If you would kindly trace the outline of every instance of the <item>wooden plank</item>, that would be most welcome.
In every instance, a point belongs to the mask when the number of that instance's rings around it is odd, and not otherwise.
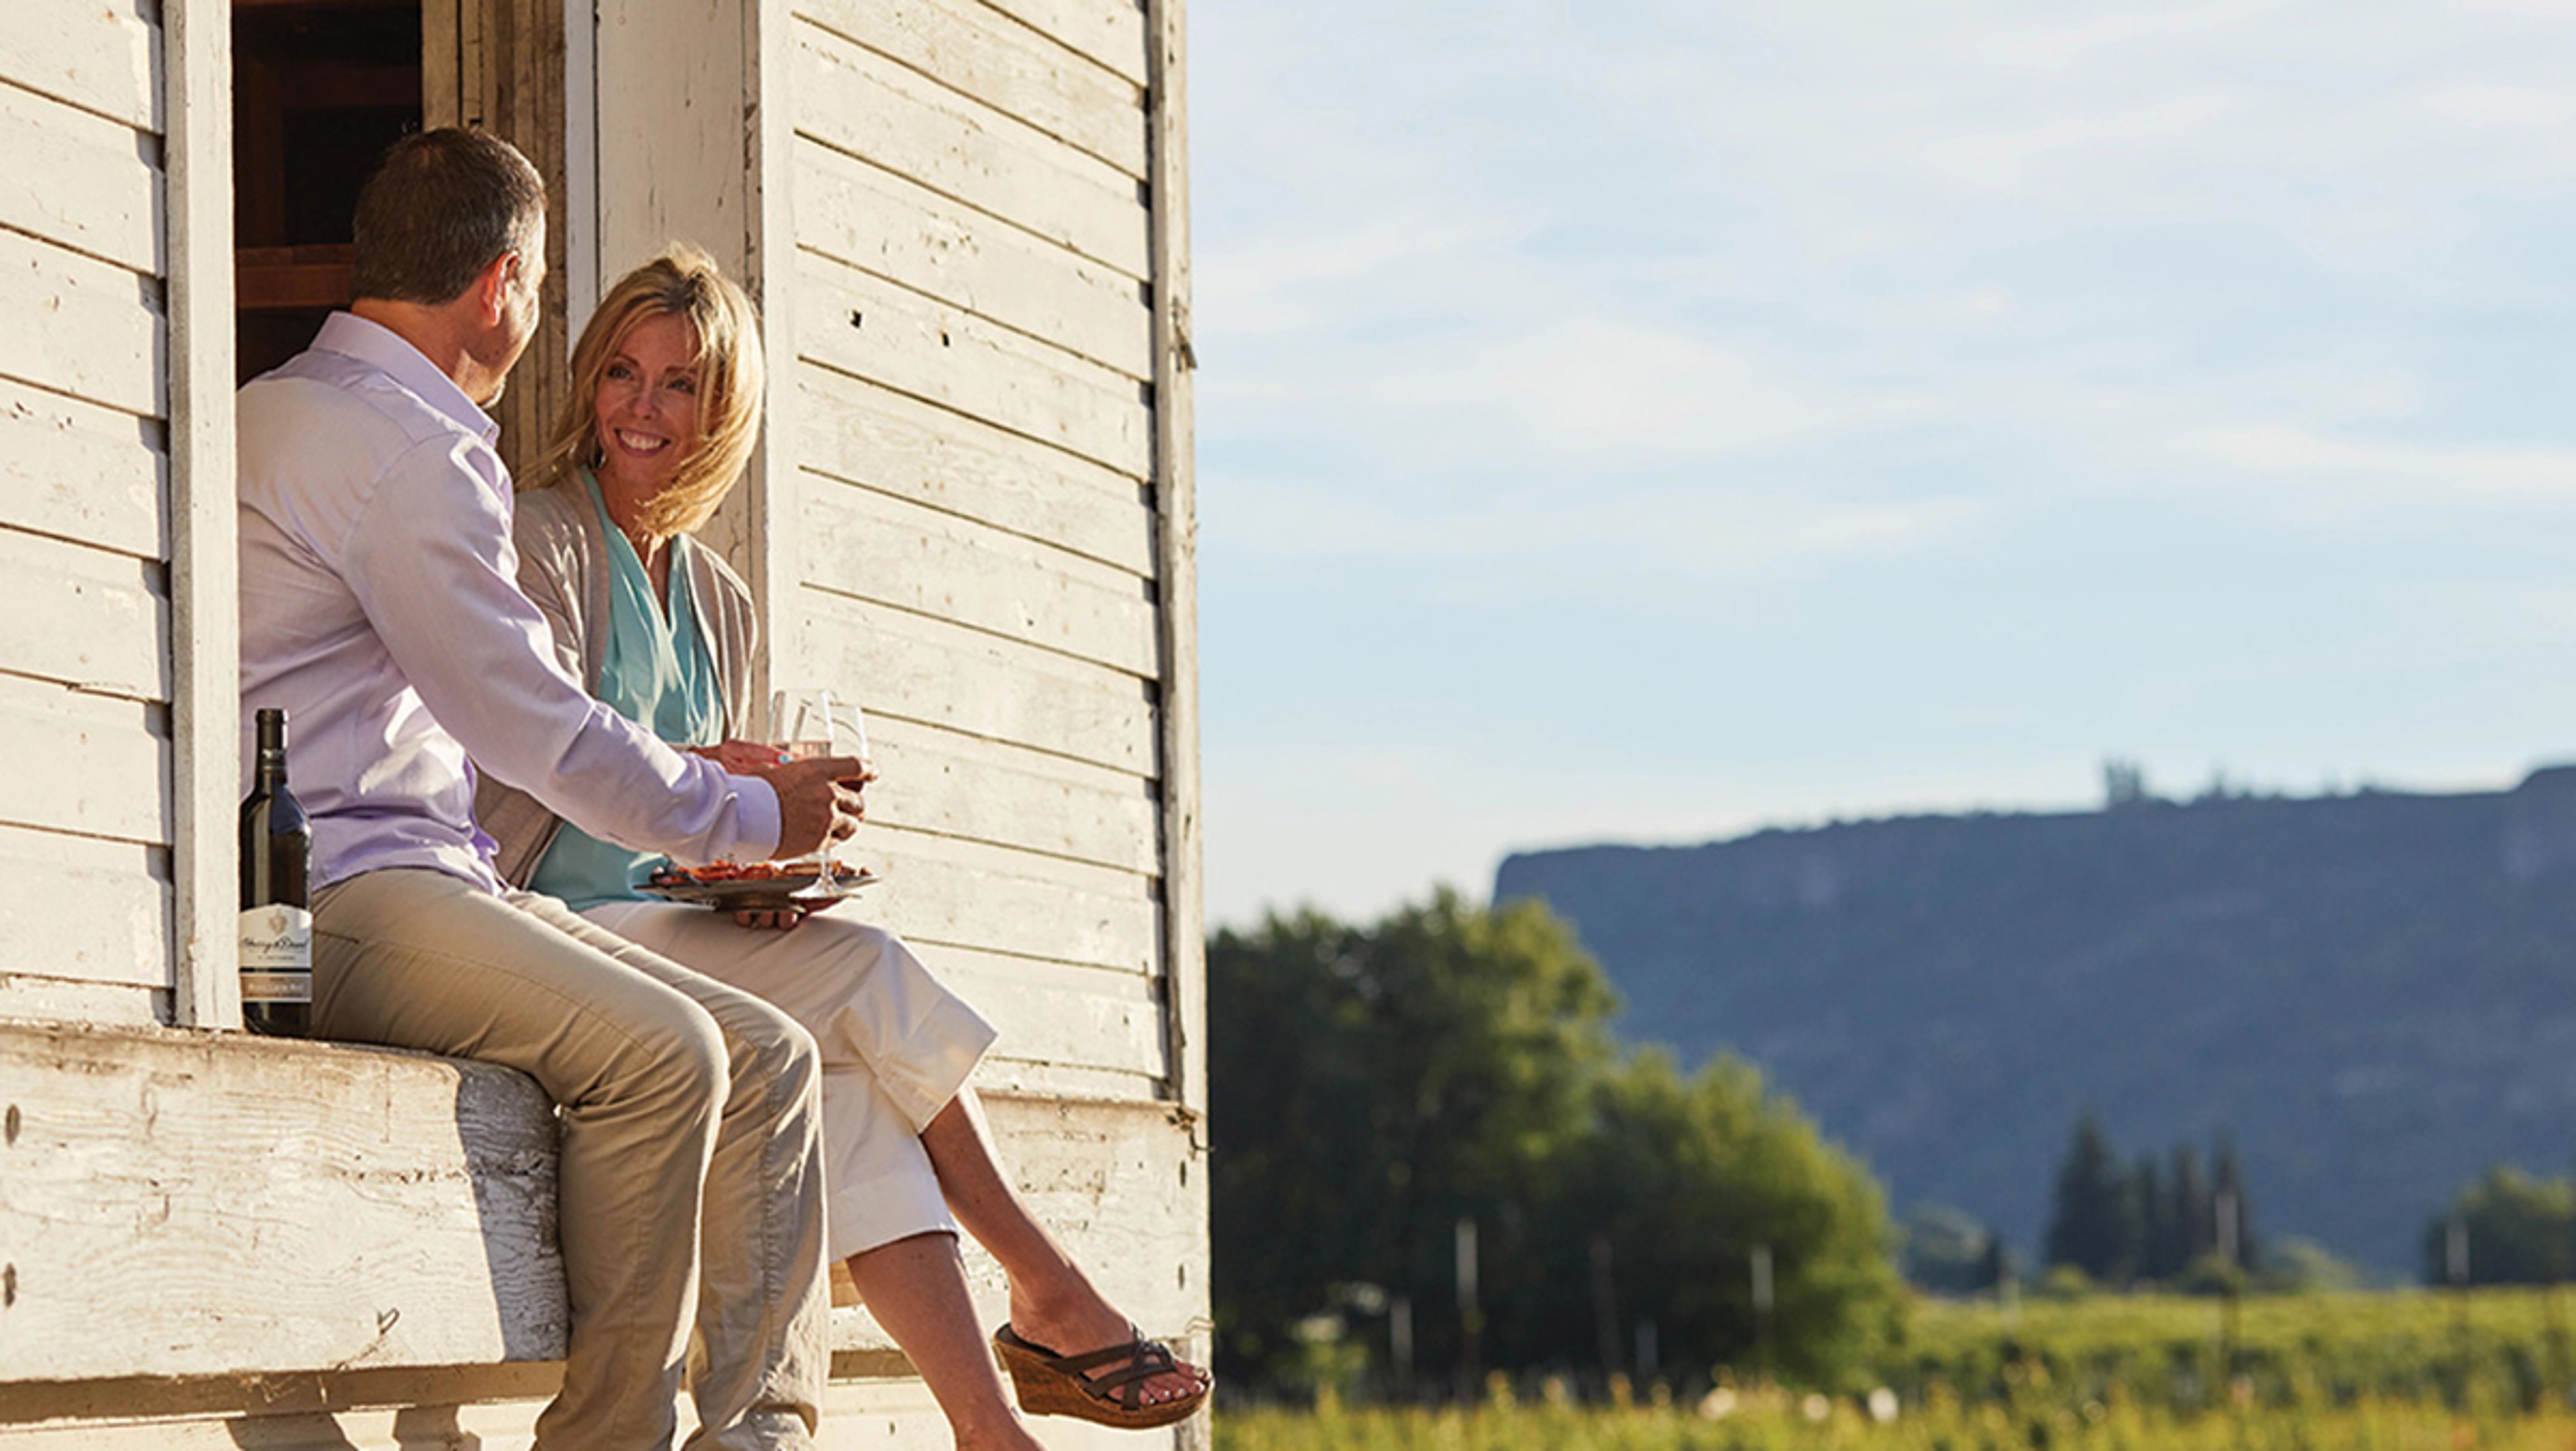
[[[1138,0],[984,0],[989,5],[1141,86],[1148,82],[1146,9]]]
[[[0,1021],[71,1023],[98,1026],[153,1027],[167,1021],[167,992],[141,986],[93,983],[36,976],[0,975]],[[5,1387],[0,1387],[0,1401],[5,1401]]]
[[[81,107],[139,130],[159,133],[161,97],[157,37],[136,0],[13,0],[7,25],[0,25],[0,79]]]
[[[132,416],[0,380],[0,525],[84,541],[140,558],[160,559],[167,552],[168,522],[162,498],[166,458],[148,439],[152,430]]]
[[[45,761],[46,769],[0,772],[0,822],[152,845],[167,845],[170,841],[168,712],[131,701],[85,694],[21,676],[0,675],[0,757],[23,762]],[[229,758],[219,793],[229,804],[238,755]],[[34,965],[43,959],[21,959],[12,965]]]
[[[1194,410],[1186,110],[1185,0],[1147,0],[1153,27],[1154,171],[1156,475],[1162,567],[1158,573],[1162,658],[1158,720],[1162,730],[1165,941],[1164,970],[1168,979],[1173,1097],[1201,1114],[1207,1107],[1204,1038],[1205,986],[1196,614]]]
[[[14,232],[0,231],[0,316],[11,320],[0,332],[0,375],[144,416],[164,416],[164,339],[160,316],[148,296],[158,288],[130,272]]]
[[[1014,227],[1008,227],[877,166],[809,140],[797,144],[795,179],[800,242],[821,254],[995,321],[1141,381],[1151,377],[1151,309],[1137,280]]]
[[[808,365],[796,368],[801,460],[811,470],[1063,548],[1147,578],[1158,566],[1154,515],[1139,481],[860,379]]]
[[[353,1366],[467,1364],[560,1356],[567,1319],[554,1237],[555,1159],[552,1108],[530,1080],[510,1070],[459,1060],[222,1034],[0,1026],[0,1100],[13,1110],[0,1159],[0,1238],[15,1269],[15,1295],[0,1307],[0,1364],[9,1380],[61,1380],[123,1375],[223,1375]]]
[[[0,611],[0,669],[51,680],[96,693],[166,701],[169,640],[165,604],[147,576],[149,567],[126,557],[0,529],[0,575],[15,582],[10,610]]]
[[[151,988],[166,987],[165,951],[174,903],[166,859],[148,847],[0,825],[0,867],[14,887],[0,898],[0,962],[10,974]]]
[[[1152,467],[1153,425],[1141,385],[1110,370],[948,305],[809,253],[800,258],[795,295],[798,355],[853,377],[870,380],[1142,479]]]
[[[809,24],[798,29],[794,84],[798,132],[903,175],[931,189],[1141,279],[1150,261],[1148,222],[1135,179],[1025,124]]]
[[[1205,1170],[1167,1104],[1064,1102],[988,1093],[982,1097],[1002,1157],[1035,1215],[1097,1279],[1104,1293],[1152,1337],[1179,1340],[1199,1323],[1206,1305],[1204,1223],[1188,1203],[1192,1184]],[[1007,1290],[997,1265],[969,1240],[965,1246],[969,1282],[982,1323],[997,1324],[1007,1317]],[[892,1350],[892,1342],[862,1309],[835,1309],[832,1340],[837,1353]],[[1133,1433],[1122,1433],[1122,1444],[1141,1444]],[[1056,1422],[1046,1422],[1049,1445]]]
[[[234,404],[236,322],[233,293],[231,28],[225,6],[183,6],[165,24],[168,113],[179,120],[166,145],[169,196],[170,478],[171,497],[169,826],[176,889],[174,932],[164,955],[177,1021],[192,1026],[229,1028],[238,1024],[236,810],[241,784]]]
[[[1156,771],[1157,732],[1145,686],[1130,677],[930,618],[806,590],[800,623],[816,648],[812,661],[826,682],[865,703],[870,714],[934,725],[963,735],[1016,745],[1145,777]]]
[[[879,825],[862,830],[846,857],[880,873],[885,880],[870,890],[867,911],[872,919],[925,946],[968,948],[1040,960],[1134,972],[1149,972],[1156,959],[1160,915],[1147,878]]]
[[[145,274],[161,272],[161,177],[137,149],[142,137],[130,126],[27,91],[0,84],[0,153],[11,160],[0,172],[0,226],[20,230]]]
[[[157,1451],[211,1446],[231,1451],[246,1447],[327,1451],[401,1446],[390,1418],[400,1418],[412,1437],[427,1423],[451,1446],[524,1449],[534,1417],[561,1384],[561,1365],[549,1362],[492,1365],[353,1369],[311,1374],[205,1378],[147,1377],[0,1386],[0,1446],[18,1449],[68,1447],[84,1451]]]
[[[882,824],[1053,855],[1151,876],[1159,873],[1158,801],[1150,783],[1135,776],[1013,746],[980,740],[901,719],[877,718],[871,722],[871,743],[881,778],[867,789],[870,818]]]
[[[937,616],[1149,679],[1158,667],[1157,615],[1147,581],[1044,544],[867,490],[821,485],[806,491],[802,514],[809,587]]]
[[[818,25],[938,80],[943,84],[1107,162],[1140,181],[1147,177],[1147,142],[1142,86],[975,0],[804,0],[799,12]]]
[[[939,977],[968,1001],[1000,1032],[987,1061],[1077,1069],[1116,1075],[1127,1084],[1123,1098],[1146,1100],[1165,1071],[1160,999],[1151,980],[1141,975],[1062,966],[950,947],[937,950],[930,963]]]

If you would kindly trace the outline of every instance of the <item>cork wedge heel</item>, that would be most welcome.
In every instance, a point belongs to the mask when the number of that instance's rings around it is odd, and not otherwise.
[[[1203,1370],[1185,1369],[1164,1344],[1145,1340],[1131,1328],[1131,1341],[1078,1355],[1065,1356],[1025,1340],[1006,1324],[993,1334],[994,1345],[1010,1375],[1020,1409],[1031,1415],[1063,1415],[1122,1429],[1148,1429],[1173,1424],[1194,1414],[1206,1400],[1212,1383]],[[1157,1403],[1144,1402],[1144,1382],[1169,1372],[1195,1375],[1199,1387],[1189,1395]]]

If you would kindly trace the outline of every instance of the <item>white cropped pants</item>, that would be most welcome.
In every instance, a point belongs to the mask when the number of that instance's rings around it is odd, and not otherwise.
[[[724,912],[666,902],[617,902],[595,906],[581,915],[647,950],[770,1002],[810,1032],[819,1047],[827,1241],[834,1261],[928,1230],[956,1230],[918,1135],[956,1094],[997,1034],[978,1013],[936,980],[900,939],[878,927],[828,914],[810,917],[788,931],[743,928]]]

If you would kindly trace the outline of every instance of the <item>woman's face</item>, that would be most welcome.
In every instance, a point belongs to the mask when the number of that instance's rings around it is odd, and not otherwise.
[[[686,316],[656,313],[635,324],[611,351],[594,400],[594,423],[602,459],[599,471],[603,483],[638,504],[656,496],[699,442],[697,336]]]

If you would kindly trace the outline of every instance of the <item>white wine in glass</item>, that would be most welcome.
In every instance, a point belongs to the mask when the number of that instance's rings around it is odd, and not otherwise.
[[[770,723],[775,742],[788,760],[805,760],[837,755],[866,760],[868,749],[863,717],[855,702],[839,700],[826,688],[783,688],[772,695]],[[827,885],[836,879],[833,844],[827,840],[814,855],[803,860],[816,866]]]

